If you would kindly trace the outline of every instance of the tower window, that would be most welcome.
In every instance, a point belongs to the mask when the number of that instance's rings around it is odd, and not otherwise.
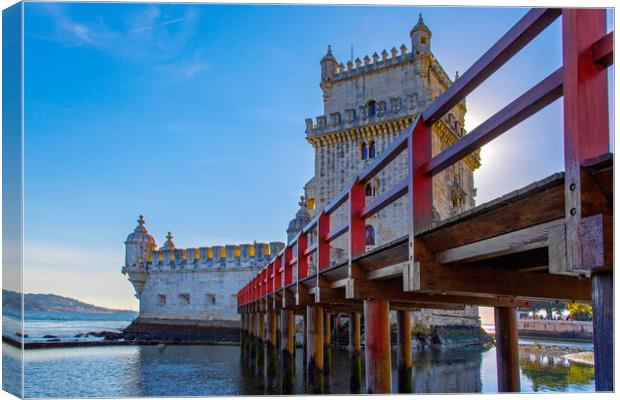
[[[207,294],[206,297],[206,305],[215,305],[216,303],[216,301],[215,294]]]
[[[367,183],[365,187],[365,195],[368,197],[374,196],[374,190],[371,184],[372,183]]]
[[[368,111],[368,116],[371,117],[376,115],[376,102],[373,100],[372,100],[367,103]]]
[[[366,145],[366,143],[362,143],[361,146],[360,151],[362,160],[366,160],[368,157],[368,149]]]
[[[371,159],[375,158],[376,152],[376,146],[374,141],[371,141],[369,145],[369,158]]]
[[[365,245],[368,246],[374,246],[375,244],[375,231],[373,226],[371,225],[367,225],[365,229]]]
[[[307,208],[310,210],[314,210],[315,208],[315,199],[314,197],[310,197],[307,201]]]
[[[428,42],[427,41],[426,37],[422,36],[420,39],[420,43],[424,45]]]
[[[162,294],[159,294],[157,297],[157,305],[160,306],[165,306],[166,302],[166,295]]]
[[[179,300],[181,305],[189,305],[190,303],[190,294],[179,294]]]

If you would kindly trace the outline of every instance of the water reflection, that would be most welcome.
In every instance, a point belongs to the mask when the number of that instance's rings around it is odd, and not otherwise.
[[[563,391],[574,390],[579,387],[582,390],[593,390],[594,367],[572,363],[558,355],[549,355],[536,351],[530,351],[520,353],[520,367],[522,376],[526,378],[529,385],[534,392],[547,391]]]
[[[265,394],[264,376],[258,376],[254,367],[249,367],[241,360],[239,347],[231,346],[170,346],[160,348],[153,346],[140,346],[29,350],[25,354],[25,397],[115,397],[249,395]],[[419,393],[464,393],[497,391],[494,349],[466,348],[458,349],[414,351],[413,380],[413,391]],[[557,355],[538,351],[520,351],[522,391],[593,391],[593,368],[571,363]],[[332,372],[327,380],[326,393],[339,394],[350,393],[349,371],[351,366],[347,350],[332,350]],[[295,381],[293,391],[296,395],[305,393],[302,349],[297,349],[295,356]],[[11,362],[20,353],[7,351],[7,345],[3,344],[4,366],[10,364],[19,365],[19,361]],[[7,368],[5,374],[5,385],[12,379],[19,379],[18,368]],[[397,390],[396,354],[393,354],[393,393]],[[13,369],[18,376],[10,376]],[[362,388],[366,385],[362,375]]]

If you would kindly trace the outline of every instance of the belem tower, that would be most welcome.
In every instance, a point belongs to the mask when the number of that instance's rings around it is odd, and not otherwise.
[[[305,186],[299,210],[287,229],[287,241],[293,237],[359,172],[375,159],[418,115],[429,104],[453,83],[431,51],[431,32],[421,17],[410,33],[410,50],[406,44],[343,63],[338,61],[330,46],[320,62],[324,115],[306,119],[305,135],[315,152],[315,173]],[[155,239],[147,232],[144,219],[140,217],[136,229],[126,239],[126,257],[122,272],[127,275],[140,302],[139,318],[131,325],[153,331],[153,324],[209,324],[238,322],[235,293],[285,246],[282,242],[261,243],[177,249],[169,233],[163,246],[158,249]],[[473,180],[473,171],[480,166],[479,153],[474,153],[433,178],[434,221],[447,218],[473,207],[476,193]],[[369,219],[366,229],[366,244],[368,249],[394,240],[407,234],[407,219],[400,216],[408,212],[407,200],[401,199]],[[477,307],[468,307],[460,311],[424,310],[413,313],[415,325],[428,327],[450,325],[480,327]],[[466,106],[463,101],[433,126],[433,155],[444,149],[465,134],[464,125]],[[407,176],[407,154],[402,154],[366,187],[367,201]],[[333,243],[331,259],[337,262],[346,256],[346,236]],[[342,210],[332,216],[335,226],[342,222],[347,210]]]

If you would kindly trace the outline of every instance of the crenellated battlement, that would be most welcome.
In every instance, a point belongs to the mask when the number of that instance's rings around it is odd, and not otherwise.
[[[146,268],[148,273],[171,269],[171,270],[184,268],[191,269],[230,268],[257,268],[263,265],[269,261],[284,247],[284,243],[280,242],[271,242],[269,243],[262,243],[216,246],[179,249],[175,248],[155,250],[150,252],[147,258]]]
[[[346,67],[344,63],[338,63],[337,73],[333,78],[334,81],[359,78],[359,76],[376,72],[389,68],[412,62],[414,57],[412,52],[408,52],[406,45],[402,44],[399,51],[393,46],[389,54],[385,48],[381,53],[381,57],[376,51],[372,56],[366,55],[361,59],[359,57],[354,60],[347,60]]]

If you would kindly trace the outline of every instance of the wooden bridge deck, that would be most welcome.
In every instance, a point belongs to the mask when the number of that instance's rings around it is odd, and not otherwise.
[[[605,33],[605,10],[532,9],[420,116],[417,120],[341,193],[336,196],[238,295],[239,310],[243,315],[243,336],[273,349],[279,313],[283,358],[290,356],[290,320],[295,313],[304,314],[309,391],[320,391],[324,366],[323,342],[330,329],[323,313],[350,313],[351,338],[359,337],[359,311],[364,311],[367,393],[383,393],[391,391],[388,310],[398,310],[399,370],[403,370],[403,391],[407,391],[407,370],[411,376],[411,331],[408,311],[424,308],[460,309],[467,305],[495,306],[499,391],[519,391],[515,307],[528,307],[533,299],[593,303],[597,390],[613,390],[613,275],[613,158],[609,151],[606,68],[613,62],[613,33]],[[566,170],[443,221],[432,223],[432,177],[559,98],[564,97],[564,153]],[[562,14],[564,65],[441,153],[431,156],[431,125]],[[410,234],[366,252],[365,220],[404,196],[408,197]],[[409,162],[409,176],[366,203],[364,185],[406,150]],[[348,243],[348,260],[338,263],[330,259],[330,242],[346,234]],[[338,226],[331,226],[330,216],[342,206],[348,209],[349,220]],[[352,354],[359,354],[359,341],[352,340]],[[250,349],[262,372],[260,351],[253,353]],[[267,350],[266,366],[273,361]]]

